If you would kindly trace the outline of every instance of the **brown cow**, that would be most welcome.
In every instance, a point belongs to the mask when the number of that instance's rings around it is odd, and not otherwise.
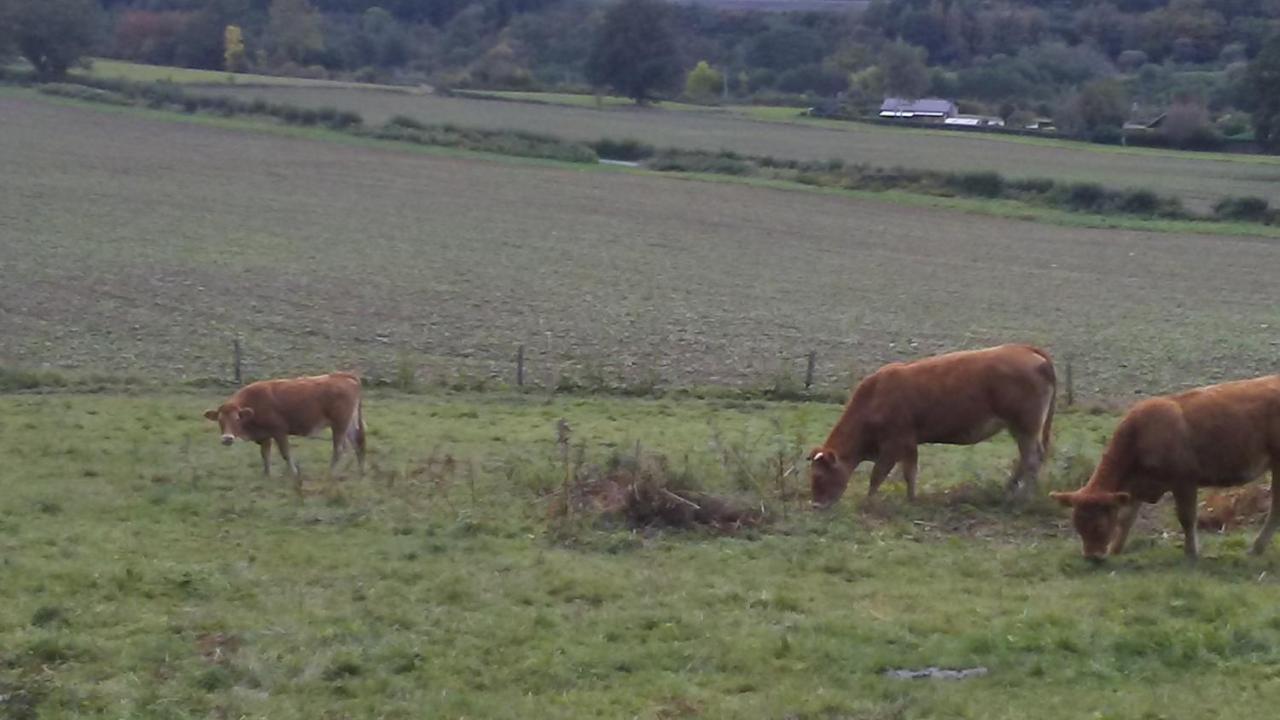
[[[275,441],[281,455],[296,477],[300,477],[300,471],[289,450],[289,436],[310,436],[329,428],[332,433],[333,452],[330,465],[331,472],[346,444],[354,445],[360,472],[363,473],[365,450],[365,429],[362,414],[360,378],[350,373],[337,372],[325,375],[255,382],[240,389],[218,408],[204,413],[206,418],[219,423],[222,445],[231,445],[237,438],[257,442],[260,447],[264,474],[269,475],[271,442]]]
[[[1058,501],[1073,508],[1072,521],[1082,540],[1084,556],[1094,561],[1122,551],[1142,502],[1155,503],[1166,493],[1172,493],[1184,538],[1184,551],[1189,559],[1197,558],[1197,488],[1241,486],[1272,470],[1271,508],[1266,522],[1250,551],[1255,555],[1265,551],[1280,522],[1280,493],[1275,492],[1280,478],[1280,374],[1261,378],[1225,383],[1136,403],[1122,419],[1089,481],[1077,491],[1051,494]]]
[[[964,445],[978,444],[1007,428],[1017,442],[1021,458],[1009,482],[1009,491],[1033,488],[1049,445],[1056,391],[1056,377],[1051,357],[1041,349],[1025,345],[1006,345],[987,349],[951,353],[910,362],[888,364],[859,383],[826,442],[810,454],[810,478],[814,506],[829,506],[841,497],[855,468],[865,460],[874,461],[867,497],[873,496],[897,463],[902,463],[908,500],[915,498],[917,470],[917,445],[929,443]]]

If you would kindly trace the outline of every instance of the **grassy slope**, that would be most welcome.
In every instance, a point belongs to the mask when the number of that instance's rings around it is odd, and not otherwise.
[[[678,458],[716,485],[724,471],[707,446],[709,422],[754,461],[821,435],[838,410],[834,406],[716,404],[485,396],[371,397],[368,403],[374,471],[334,488],[313,477],[301,503],[280,479],[261,480],[252,448],[222,449],[198,415],[217,395],[122,396],[0,396],[0,454],[12,459],[0,473],[0,696],[37,706],[41,716],[460,717],[930,717],[1015,718],[1256,716],[1280,698],[1280,615],[1275,606],[1277,558],[1245,559],[1245,534],[1208,539],[1208,557],[1195,569],[1184,567],[1175,543],[1145,530],[1130,555],[1099,571],[1085,566],[1057,513],[1021,515],[946,500],[939,489],[962,480],[998,485],[1012,450],[1007,440],[970,449],[926,449],[921,482],[934,495],[915,508],[902,507],[895,482],[881,511],[857,511],[849,501],[822,517],[789,506],[778,531],[738,537],[583,529],[573,547],[552,543],[532,485],[555,475],[551,424],[565,416],[592,457],[637,441]],[[1051,475],[1057,483],[1075,482],[1077,457],[1094,457],[1111,418],[1064,415]],[[932,665],[989,667],[989,677],[958,683],[902,682],[879,677],[882,668]],[[413,473],[432,454],[453,453],[475,476],[473,495],[464,469],[444,484]],[[322,468],[326,442],[301,443],[303,467]],[[1167,527],[1169,509],[1154,514]]]

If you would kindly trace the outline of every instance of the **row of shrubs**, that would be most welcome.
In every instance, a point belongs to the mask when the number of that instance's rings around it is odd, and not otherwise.
[[[519,131],[465,128],[450,124],[429,125],[405,116],[396,116],[379,128],[366,128],[359,113],[329,108],[309,108],[257,99],[245,100],[229,97],[192,94],[169,82],[139,83],[122,80],[88,79],[76,84],[54,83],[40,85],[39,90],[47,94],[115,105],[143,105],[157,109],[174,109],[189,113],[204,112],[225,117],[244,116],[272,117],[292,125],[325,127],[373,138],[525,157],[539,158],[578,163],[597,163],[597,153],[587,144],[567,141],[556,137]]]
[[[596,152],[587,144],[568,141],[552,136],[513,130],[493,130],[461,127],[451,124],[427,124],[406,116],[400,115],[391,118],[382,128],[362,131],[364,135],[374,138],[524,157],[539,158],[578,163],[596,163],[599,159]]]
[[[1014,200],[1074,212],[1149,218],[1228,221],[1280,224],[1280,210],[1271,208],[1267,200],[1255,197],[1226,197],[1215,206],[1211,216],[1199,215],[1185,208],[1178,197],[1161,195],[1147,189],[1113,189],[1094,182],[1066,182],[1048,178],[1011,179],[992,171],[962,172],[880,167],[847,163],[839,158],[826,161],[804,161],[763,156],[746,156],[730,151],[715,152],[669,148],[659,149],[640,141],[604,139],[591,145],[601,158],[641,162],[651,170],[743,176],[759,176],[824,187],[878,191],[897,190],[934,195]]]

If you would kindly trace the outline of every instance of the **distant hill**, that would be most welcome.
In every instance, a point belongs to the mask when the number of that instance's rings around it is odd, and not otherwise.
[[[844,12],[864,9],[870,4],[870,0],[673,0],[679,4],[698,5],[727,10],[750,10],[770,12]]]

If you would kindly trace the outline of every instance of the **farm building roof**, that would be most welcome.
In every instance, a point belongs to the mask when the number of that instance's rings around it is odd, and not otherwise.
[[[956,104],[949,100],[940,98],[925,98],[912,100],[892,97],[884,100],[880,109],[880,115],[901,116],[907,117],[919,115],[946,117],[956,114],[957,110]]]

